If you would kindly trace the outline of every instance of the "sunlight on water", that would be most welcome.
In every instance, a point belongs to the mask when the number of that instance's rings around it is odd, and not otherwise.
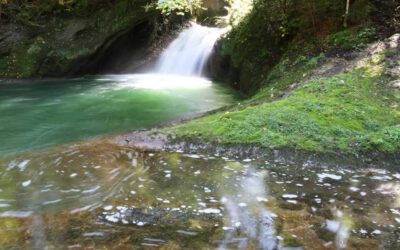
[[[239,249],[247,249],[250,241],[256,241],[261,248],[270,250],[275,249],[277,240],[275,236],[274,219],[277,216],[262,205],[268,201],[265,184],[267,180],[267,171],[257,171],[251,168],[246,168],[242,176],[237,177],[238,183],[235,183],[231,191],[224,190],[221,201],[225,206],[227,212],[227,216],[224,227],[225,233],[224,239],[220,244],[219,249],[230,249],[232,245],[237,245]]]
[[[80,79],[42,81],[0,85],[0,136],[2,140],[0,146],[0,156],[7,154],[82,140],[101,135],[120,132],[124,132],[142,128],[147,128],[181,118],[185,116],[204,112],[234,103],[239,97],[234,91],[223,85],[213,83],[206,79],[193,77],[163,76],[151,74],[144,74],[140,75],[114,75]]]
[[[265,162],[261,160],[231,158],[221,155],[187,154],[183,152],[151,152],[116,145],[104,140],[95,141],[0,158],[0,221],[8,227],[0,228],[0,244],[6,248],[45,248],[56,244],[61,248],[111,247],[115,248],[144,247],[162,247],[170,249],[301,249],[375,249],[381,246],[386,249],[399,249],[400,209],[398,204],[400,180],[400,173],[387,170],[369,169],[354,169],[342,167],[330,168],[306,163],[298,165],[287,165],[277,162]]]
[[[212,88],[212,81],[205,78],[199,77],[183,76],[177,75],[155,74],[135,74],[131,75],[108,75],[105,77],[119,82],[112,87],[117,88],[126,88],[158,90],[170,90],[189,89]],[[100,80],[108,79],[104,78]]]

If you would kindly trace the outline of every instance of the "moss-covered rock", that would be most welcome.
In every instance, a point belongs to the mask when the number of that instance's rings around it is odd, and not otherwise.
[[[67,13],[63,12],[59,14],[47,15],[45,21],[41,20],[40,26],[28,26],[22,22],[9,23],[2,26],[3,35],[0,35],[0,55],[0,78],[22,78],[56,76],[67,76],[92,72],[99,69],[98,65],[103,57],[116,41],[125,36],[134,37],[129,43],[133,45],[128,48],[133,52],[138,51],[149,52],[143,46],[150,47],[151,42],[158,39],[157,33],[162,21],[155,9],[147,8],[147,1],[135,1],[119,0],[107,5],[90,5],[73,9]],[[173,26],[173,22],[169,22],[168,26]]]

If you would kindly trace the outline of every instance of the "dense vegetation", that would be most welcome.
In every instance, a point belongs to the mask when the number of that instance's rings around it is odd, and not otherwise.
[[[291,53],[296,53],[296,48],[302,49],[306,46],[308,56],[316,56],[322,53],[336,53],[345,50],[351,50],[355,46],[364,45],[379,36],[387,36],[393,34],[399,26],[400,20],[400,14],[399,3],[391,0],[382,1],[366,0],[350,1],[350,10],[346,21],[348,29],[344,27],[344,18],[346,11],[346,1],[342,0],[326,1],[300,1],[258,0],[253,3],[252,10],[247,13],[238,21],[234,18],[230,18],[233,28],[221,44],[220,53],[230,65],[221,71],[229,70],[229,81],[236,83],[238,88],[245,92],[252,93],[262,86],[266,75],[279,60],[289,49]],[[245,9],[241,7],[232,10],[233,16],[243,15],[239,10]],[[237,2],[250,4],[251,2],[243,0],[235,0]],[[224,79],[224,75],[217,71],[216,75]]]
[[[201,5],[201,1],[199,0],[190,1],[182,0],[166,0],[162,1],[158,1],[157,3],[154,3],[156,9],[160,10],[162,14],[167,15],[175,14],[178,15],[195,14],[198,10],[202,8]]]
[[[110,7],[113,1],[105,0],[56,0],[41,0],[37,1],[27,0],[0,0],[0,19],[3,22],[20,22],[26,24],[34,24],[38,25],[47,20],[52,16],[57,15],[65,15],[72,14],[87,15],[95,8],[100,8],[106,6]],[[135,1],[129,1],[133,3]]]
[[[256,145],[267,148],[288,148],[314,152],[341,152],[358,154],[364,152],[382,152],[395,155],[400,151],[400,99],[399,90],[388,85],[398,80],[398,75],[388,73],[391,68],[400,67],[399,53],[395,48],[382,51],[373,56],[369,44],[374,41],[385,38],[399,31],[399,4],[394,1],[371,1],[367,0],[351,1],[346,24],[345,19],[346,1],[309,1],[305,4],[299,1],[272,1],[255,1],[253,8],[241,15],[238,7],[240,18],[229,17],[233,29],[220,43],[218,52],[224,64],[218,75],[225,80],[228,69],[228,78],[236,88],[250,94],[251,98],[225,112],[219,113],[195,120],[183,125],[162,131],[178,141],[195,141],[199,143],[213,142],[224,145]]]
[[[92,11],[101,8],[112,8],[116,1],[108,0],[42,0],[38,1],[26,0],[0,0],[0,22],[20,22],[29,25],[38,25],[49,19],[52,16],[57,15],[61,16],[74,15],[85,16],[90,15]],[[182,0],[147,1],[143,0],[128,0],[124,2],[128,5],[133,5],[139,3],[146,3],[146,10],[156,9],[165,15],[194,15],[198,10],[202,9],[201,1],[199,0],[190,1]]]

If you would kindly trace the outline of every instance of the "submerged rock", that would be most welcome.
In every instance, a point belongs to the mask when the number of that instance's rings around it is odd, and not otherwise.
[[[105,212],[100,218],[102,220],[113,223],[134,224],[138,226],[152,225],[171,224],[176,224],[185,223],[191,220],[198,219],[209,221],[214,223],[222,219],[221,214],[211,213],[196,213],[189,211],[181,211],[151,207],[149,208],[127,208],[118,210],[110,211]]]

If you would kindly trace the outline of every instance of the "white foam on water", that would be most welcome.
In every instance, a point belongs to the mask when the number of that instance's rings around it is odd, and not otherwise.
[[[20,184],[24,187],[28,187],[31,183],[31,180],[28,180],[23,182]]]
[[[42,204],[45,205],[55,204],[60,202],[63,200],[61,199],[55,199],[57,200],[52,200],[43,202]]]
[[[282,197],[285,198],[290,199],[294,199],[298,197],[298,195],[294,194],[283,194]]]
[[[98,185],[94,187],[93,188],[82,191],[82,193],[93,193],[97,191],[99,188],[100,190],[100,187],[102,186]]]
[[[207,209],[199,210],[199,213],[212,214],[220,214],[221,212],[221,210],[213,208],[205,208]]]
[[[21,218],[25,218],[30,216],[34,213],[31,211],[5,211],[7,212],[2,212],[0,213],[0,217],[6,217]]]
[[[25,170],[26,167],[30,161],[31,160],[25,160],[23,161],[17,165],[21,172]]]
[[[322,174],[317,174],[320,180],[322,180],[326,178],[334,180],[341,180],[342,178],[342,176],[333,174],[325,173],[320,173]]]

